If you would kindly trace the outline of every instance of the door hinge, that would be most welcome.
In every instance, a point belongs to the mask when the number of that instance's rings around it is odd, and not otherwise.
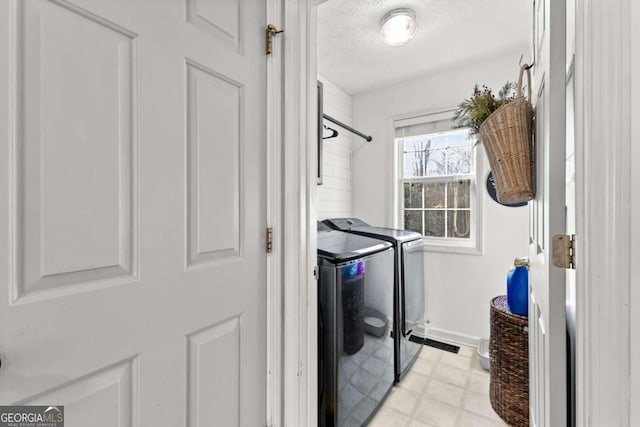
[[[314,265],[313,274],[314,278],[316,281],[319,280],[319,269],[317,265],[315,267]]]
[[[267,227],[266,232],[266,251],[267,253],[271,253],[273,248],[273,231],[272,227]]]
[[[272,44],[273,38],[274,36],[283,32],[283,30],[277,30],[277,27],[273,24],[268,24],[266,28],[265,40],[266,44],[266,54],[268,55],[272,53]]]
[[[552,238],[552,262],[554,266],[567,269],[575,269],[575,235],[554,235]]]

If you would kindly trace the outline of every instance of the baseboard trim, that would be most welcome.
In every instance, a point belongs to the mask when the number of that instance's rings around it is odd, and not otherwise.
[[[442,329],[431,326],[428,331],[428,338],[434,339],[440,341],[456,345],[461,345],[473,347],[477,347],[480,341],[480,337],[472,336]]]

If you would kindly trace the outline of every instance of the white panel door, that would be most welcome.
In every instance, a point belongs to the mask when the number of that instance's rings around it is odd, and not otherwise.
[[[266,256],[263,241],[265,218],[266,62],[264,52],[265,1],[257,0],[2,0],[0,8],[0,154],[0,404],[35,403],[65,405],[67,427],[189,426],[256,426],[265,424],[266,334]]]
[[[565,108],[565,2],[553,0],[536,0],[534,4],[535,30],[534,38],[535,60],[533,94],[536,113],[536,199],[530,205],[530,283],[529,316],[530,408],[530,422],[533,427],[553,427],[566,425],[567,404],[566,389],[567,362],[566,351],[565,271],[552,265],[551,237],[555,234],[565,234],[565,141],[566,137]]]

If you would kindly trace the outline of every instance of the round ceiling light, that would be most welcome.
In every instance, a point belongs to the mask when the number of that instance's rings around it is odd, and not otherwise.
[[[415,13],[412,9],[404,8],[392,10],[385,14],[381,22],[380,35],[384,43],[389,46],[396,47],[402,46],[404,45],[415,36],[417,27],[416,22],[416,17]]]

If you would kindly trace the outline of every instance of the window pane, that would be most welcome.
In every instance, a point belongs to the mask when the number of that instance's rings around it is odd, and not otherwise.
[[[447,138],[447,142],[448,146],[466,146],[471,145],[474,143],[468,139],[469,132],[468,129],[462,129],[446,134]]]
[[[448,168],[447,173],[450,175],[454,175],[469,174],[471,171],[471,145],[466,146],[452,147],[448,148],[447,165]]]
[[[404,177],[417,177],[424,176],[425,170],[425,152],[415,151],[409,152],[404,152]]]
[[[404,183],[404,208],[422,208],[422,194],[423,184],[415,183],[416,184]]]
[[[422,227],[422,219],[423,211],[404,211],[404,228],[407,230],[411,230],[423,234]]]
[[[445,183],[431,183],[427,184],[424,184],[424,208],[445,208]]]
[[[404,138],[404,152],[418,151],[422,151],[427,150],[431,148],[431,139],[432,139],[430,135],[419,135],[421,136],[408,137]]]
[[[404,163],[405,167],[404,174],[405,177],[418,177],[425,176],[426,165],[426,161],[431,144],[430,138],[427,136],[417,136],[419,137],[404,138]]]
[[[470,211],[453,210],[451,211],[447,211],[448,218],[447,219],[448,224],[447,237],[456,238],[470,238]]]
[[[446,174],[446,150],[442,149],[436,149],[425,152],[426,176],[441,176]]]
[[[428,148],[433,149],[443,149],[447,147],[448,143],[446,135],[440,134],[434,134],[430,135],[424,136],[421,138],[426,138],[428,141]]]
[[[459,180],[461,181],[451,182],[447,184],[447,206],[449,209],[464,208],[470,208],[470,192],[471,184],[470,180]]]
[[[445,211],[425,211],[425,230],[424,235],[434,237],[445,237]]]
[[[415,138],[430,139],[430,149],[440,149],[449,147],[454,146],[466,146],[470,144],[468,137],[468,130],[464,129],[454,131],[429,135],[425,135],[418,137],[413,137]]]

